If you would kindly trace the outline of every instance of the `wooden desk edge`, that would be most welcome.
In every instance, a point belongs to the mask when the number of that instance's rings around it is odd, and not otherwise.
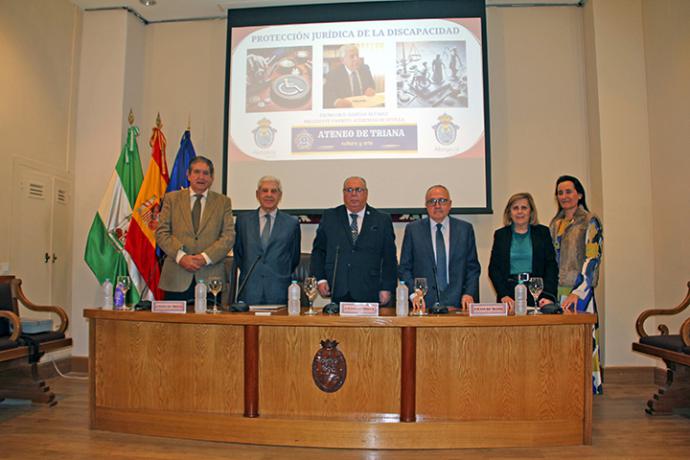
[[[318,315],[312,316],[289,316],[284,310],[269,316],[257,316],[252,312],[244,313],[200,314],[170,314],[141,311],[136,312],[95,309],[85,309],[83,314],[85,318],[132,321],[197,324],[218,324],[241,325],[323,327],[333,326],[346,327],[493,327],[594,324],[596,320],[596,315],[588,313],[553,315],[490,317],[472,317],[454,314],[417,317],[398,317],[390,314],[389,309],[385,309],[384,315],[375,317],[351,317]]]

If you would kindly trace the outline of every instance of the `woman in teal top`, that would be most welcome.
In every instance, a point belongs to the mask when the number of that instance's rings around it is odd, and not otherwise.
[[[555,301],[557,290],[558,268],[555,258],[555,253],[548,227],[538,224],[537,210],[532,197],[529,193],[518,193],[510,197],[504,211],[503,220],[504,226],[495,232],[489,267],[489,276],[497,293],[497,301],[507,303],[512,310],[514,306],[514,289],[521,274],[543,278],[544,290],[538,300],[541,305]],[[528,305],[535,305],[535,299],[528,293]]]

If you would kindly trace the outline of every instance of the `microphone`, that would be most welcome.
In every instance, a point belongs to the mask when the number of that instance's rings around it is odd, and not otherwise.
[[[448,308],[440,305],[440,294],[438,278],[437,274],[437,270],[435,261],[431,264],[434,277],[435,285],[435,289],[437,297],[437,301],[429,308],[429,314],[448,314]]]
[[[245,312],[249,311],[249,305],[242,301],[238,302],[237,300],[247,283],[257,264],[263,256],[259,254],[250,267],[247,273],[247,275],[239,286],[235,296],[235,302],[231,303],[230,310],[233,312]]]
[[[339,254],[340,249],[339,244],[336,248],[334,264],[333,282],[331,288],[331,302],[324,306],[323,313],[328,315],[335,314],[339,313],[339,305],[333,302],[332,298],[335,292],[335,285],[338,266]]]

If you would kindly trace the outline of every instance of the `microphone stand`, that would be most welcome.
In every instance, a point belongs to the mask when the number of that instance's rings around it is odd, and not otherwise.
[[[257,264],[263,256],[260,253],[254,261],[248,270],[247,275],[239,286],[236,292],[234,301],[230,307],[230,311],[235,312],[245,312],[249,311],[249,305],[244,302],[238,302],[237,300],[240,294],[246,285]]]
[[[339,305],[332,301],[332,297],[335,291],[335,285],[338,266],[339,253],[340,249],[339,245],[336,246],[336,250],[334,264],[333,283],[331,287],[331,302],[324,306],[323,313],[328,315],[335,314],[339,313]]]
[[[437,297],[437,301],[429,308],[429,314],[448,314],[448,308],[440,305],[440,292],[436,265],[435,261],[431,264],[434,277],[435,285],[435,289]]]

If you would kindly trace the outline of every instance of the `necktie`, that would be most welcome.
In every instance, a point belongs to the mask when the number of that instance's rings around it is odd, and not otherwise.
[[[359,96],[363,94],[359,78],[358,73],[357,71],[354,71],[350,74],[352,91],[352,96]]]
[[[266,219],[264,227],[261,234],[261,240],[263,248],[266,249],[267,246],[269,241],[271,229],[271,215],[266,213],[265,217]]]
[[[350,224],[351,231],[351,235],[353,244],[355,243],[358,237],[358,226],[357,224],[358,214],[354,213],[350,213],[351,221],[351,226]]]
[[[192,220],[194,232],[197,233],[199,228],[201,213],[201,200],[203,196],[202,194],[195,194],[195,201],[192,210]]]
[[[438,223],[436,225],[436,262],[438,283],[440,291],[444,291],[448,285],[448,280],[446,262],[446,252],[444,239],[442,231],[442,224]],[[439,303],[440,299],[438,299]]]

